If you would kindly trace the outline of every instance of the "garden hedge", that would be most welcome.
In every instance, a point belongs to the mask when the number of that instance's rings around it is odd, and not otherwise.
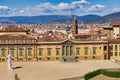
[[[84,75],[85,80],[89,80],[89,79],[98,75],[102,74],[106,76],[111,77],[120,78],[120,71],[108,71],[104,69],[100,69],[92,72],[90,72]]]

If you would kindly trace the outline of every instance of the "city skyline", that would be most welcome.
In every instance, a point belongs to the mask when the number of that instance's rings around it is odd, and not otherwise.
[[[105,0],[107,1],[103,0],[53,0],[55,1],[51,0],[18,0],[20,1],[16,0],[0,0],[0,16],[27,16],[44,15],[70,15],[75,14],[73,15],[77,15],[81,16],[79,15],[95,14],[103,16],[104,15],[120,11],[120,7],[119,3],[120,1],[118,0]]]

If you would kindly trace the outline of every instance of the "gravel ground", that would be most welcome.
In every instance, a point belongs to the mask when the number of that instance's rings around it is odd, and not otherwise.
[[[82,60],[78,62],[66,63],[58,61],[43,61],[27,62],[13,62],[13,67],[17,69],[12,70],[14,71],[9,71],[7,68],[7,63],[0,63],[0,80],[14,80],[14,75],[17,74],[19,75],[17,76],[19,76],[21,80],[57,80],[61,79],[74,77],[83,76],[84,74],[97,69],[106,68],[120,68],[120,65],[117,64],[108,60],[104,61],[105,60]]]

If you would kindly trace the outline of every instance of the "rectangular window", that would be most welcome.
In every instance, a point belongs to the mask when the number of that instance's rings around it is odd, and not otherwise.
[[[19,43],[22,43],[24,41],[22,40],[18,40]]]
[[[1,50],[1,54],[2,52],[1,56],[4,57],[5,57],[5,50]]]
[[[117,45],[115,45],[115,51],[117,51]]]
[[[10,40],[10,43],[14,43],[16,41],[14,40]]]
[[[6,43],[6,40],[1,40],[1,43]]]
[[[26,41],[29,43],[32,43],[32,40],[30,39]]]
[[[28,50],[28,56],[32,56],[32,51],[30,50]]]
[[[23,56],[23,50],[19,50],[19,56]]]
[[[113,52],[110,52],[110,56],[113,56]]]
[[[96,55],[96,47],[93,47],[93,55]]]
[[[79,55],[80,53],[80,48],[76,48],[76,55]]]
[[[115,52],[115,56],[117,56],[117,52]]]
[[[50,56],[51,54],[51,48],[48,48],[47,51],[47,55]]]
[[[60,49],[58,48],[56,48],[56,54],[58,57],[60,53]]]
[[[14,56],[14,50],[10,50],[10,54],[11,54],[13,58]]]
[[[42,50],[44,49],[40,48],[39,49],[39,56],[42,56]]]
[[[113,51],[113,45],[110,46],[110,51]]]
[[[84,48],[84,54],[87,55],[88,55],[88,48]]]

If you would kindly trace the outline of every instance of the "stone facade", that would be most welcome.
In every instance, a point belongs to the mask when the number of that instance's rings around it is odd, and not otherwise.
[[[100,60],[109,59],[108,56],[108,42],[106,41],[82,41],[80,42],[72,40],[66,40],[58,42],[37,42],[33,39],[31,43],[24,43],[18,44],[20,43],[10,44],[11,43],[1,44],[0,42],[0,61],[2,62],[7,61],[7,58],[8,54],[12,54],[13,58],[13,61],[29,61],[46,60],[60,60],[64,57],[76,56],[81,60],[87,60],[89,59],[94,60],[98,59]]]

